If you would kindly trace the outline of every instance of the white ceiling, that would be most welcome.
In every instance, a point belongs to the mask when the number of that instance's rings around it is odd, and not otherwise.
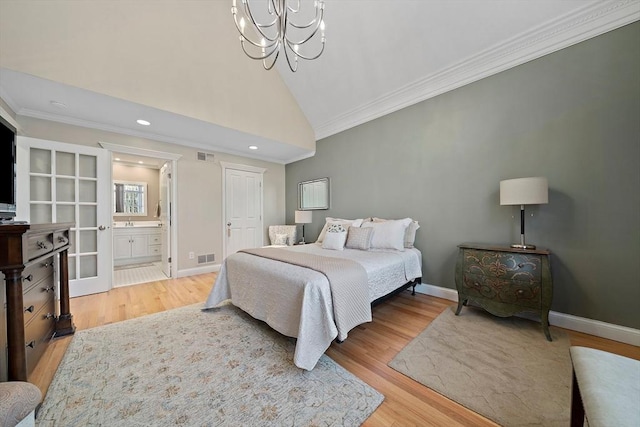
[[[327,44],[324,53],[318,60],[300,63],[297,73],[291,73],[281,57],[275,70],[263,72],[279,72],[310,123],[318,140],[407,106],[606,32],[640,19],[640,0],[632,0],[326,0],[325,15]],[[5,69],[0,69],[0,96],[18,114],[186,145],[209,151],[219,151],[286,164],[313,154],[307,150],[284,143],[246,134],[210,123]],[[136,118],[144,118],[153,123],[146,127],[135,124]],[[238,148],[253,144],[260,146],[257,152]],[[260,63],[246,58],[246,66],[261,67]],[[63,101],[67,108],[56,107],[50,101]],[[220,135],[212,143],[211,134]]]

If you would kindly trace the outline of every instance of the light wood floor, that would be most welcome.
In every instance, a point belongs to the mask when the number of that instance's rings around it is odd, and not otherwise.
[[[419,294],[413,296],[407,291],[373,308],[373,322],[358,327],[349,334],[349,338],[342,344],[333,343],[326,353],[335,361],[379,391],[385,396],[384,402],[365,423],[366,427],[379,426],[495,426],[496,424],[429,389],[388,367],[387,363],[447,307],[454,303],[446,300]],[[71,299],[71,310],[78,331],[204,301],[215,279],[215,273],[179,279],[167,280],[113,289],[110,292]],[[29,379],[41,389],[44,395],[72,337],[65,337],[53,341]],[[581,345],[600,349],[640,360],[640,348],[568,330],[573,345]]]

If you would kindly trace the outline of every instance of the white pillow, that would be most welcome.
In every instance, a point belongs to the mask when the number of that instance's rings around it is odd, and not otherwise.
[[[338,224],[343,225],[346,229],[349,227],[360,227],[362,223],[363,219],[357,219],[353,220],[336,218],[326,217],[325,221],[326,221],[324,226],[317,240],[317,243],[322,243],[324,239],[327,229],[331,224]]]
[[[323,241],[322,244],[323,249],[338,250],[343,250],[347,237],[347,230],[340,224],[332,224],[328,228]]]
[[[404,240],[404,248],[413,248],[414,246],[416,232],[420,227],[419,223],[411,219],[411,221],[407,227],[405,231]],[[374,217],[369,220],[375,222],[385,222],[390,220]],[[411,218],[406,218],[403,220],[410,219]]]
[[[364,227],[370,227],[374,230],[371,242],[371,248],[378,249],[394,249],[400,251],[404,251],[404,242],[405,230],[411,222],[411,218],[407,218],[400,220],[390,220],[382,222],[368,222],[361,225]]]
[[[275,236],[274,242],[271,244],[276,245],[288,245],[288,234],[286,234],[276,233]]]

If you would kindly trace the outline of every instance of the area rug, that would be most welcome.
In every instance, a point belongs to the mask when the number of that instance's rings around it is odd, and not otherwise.
[[[50,386],[36,421],[38,426],[172,426],[176,425],[223,426],[359,426],[385,399],[382,395],[324,355],[312,371],[301,370],[292,363],[295,340],[281,335],[231,305],[204,312],[199,304],[79,332],[75,334]]]
[[[502,318],[494,316],[478,308],[464,307],[459,316],[455,316],[455,305],[448,308],[411,342],[390,362],[389,366],[458,403],[504,426],[569,426],[570,408],[571,364],[569,352],[569,340],[565,333],[557,328],[551,327],[552,342],[547,341],[539,323],[516,317]]]

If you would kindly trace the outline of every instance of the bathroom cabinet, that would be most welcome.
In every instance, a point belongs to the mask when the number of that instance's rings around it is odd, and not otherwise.
[[[114,266],[119,266],[144,263],[149,262],[160,261],[161,251],[161,229],[156,226],[152,227],[118,227],[114,228],[113,246],[114,258]]]

